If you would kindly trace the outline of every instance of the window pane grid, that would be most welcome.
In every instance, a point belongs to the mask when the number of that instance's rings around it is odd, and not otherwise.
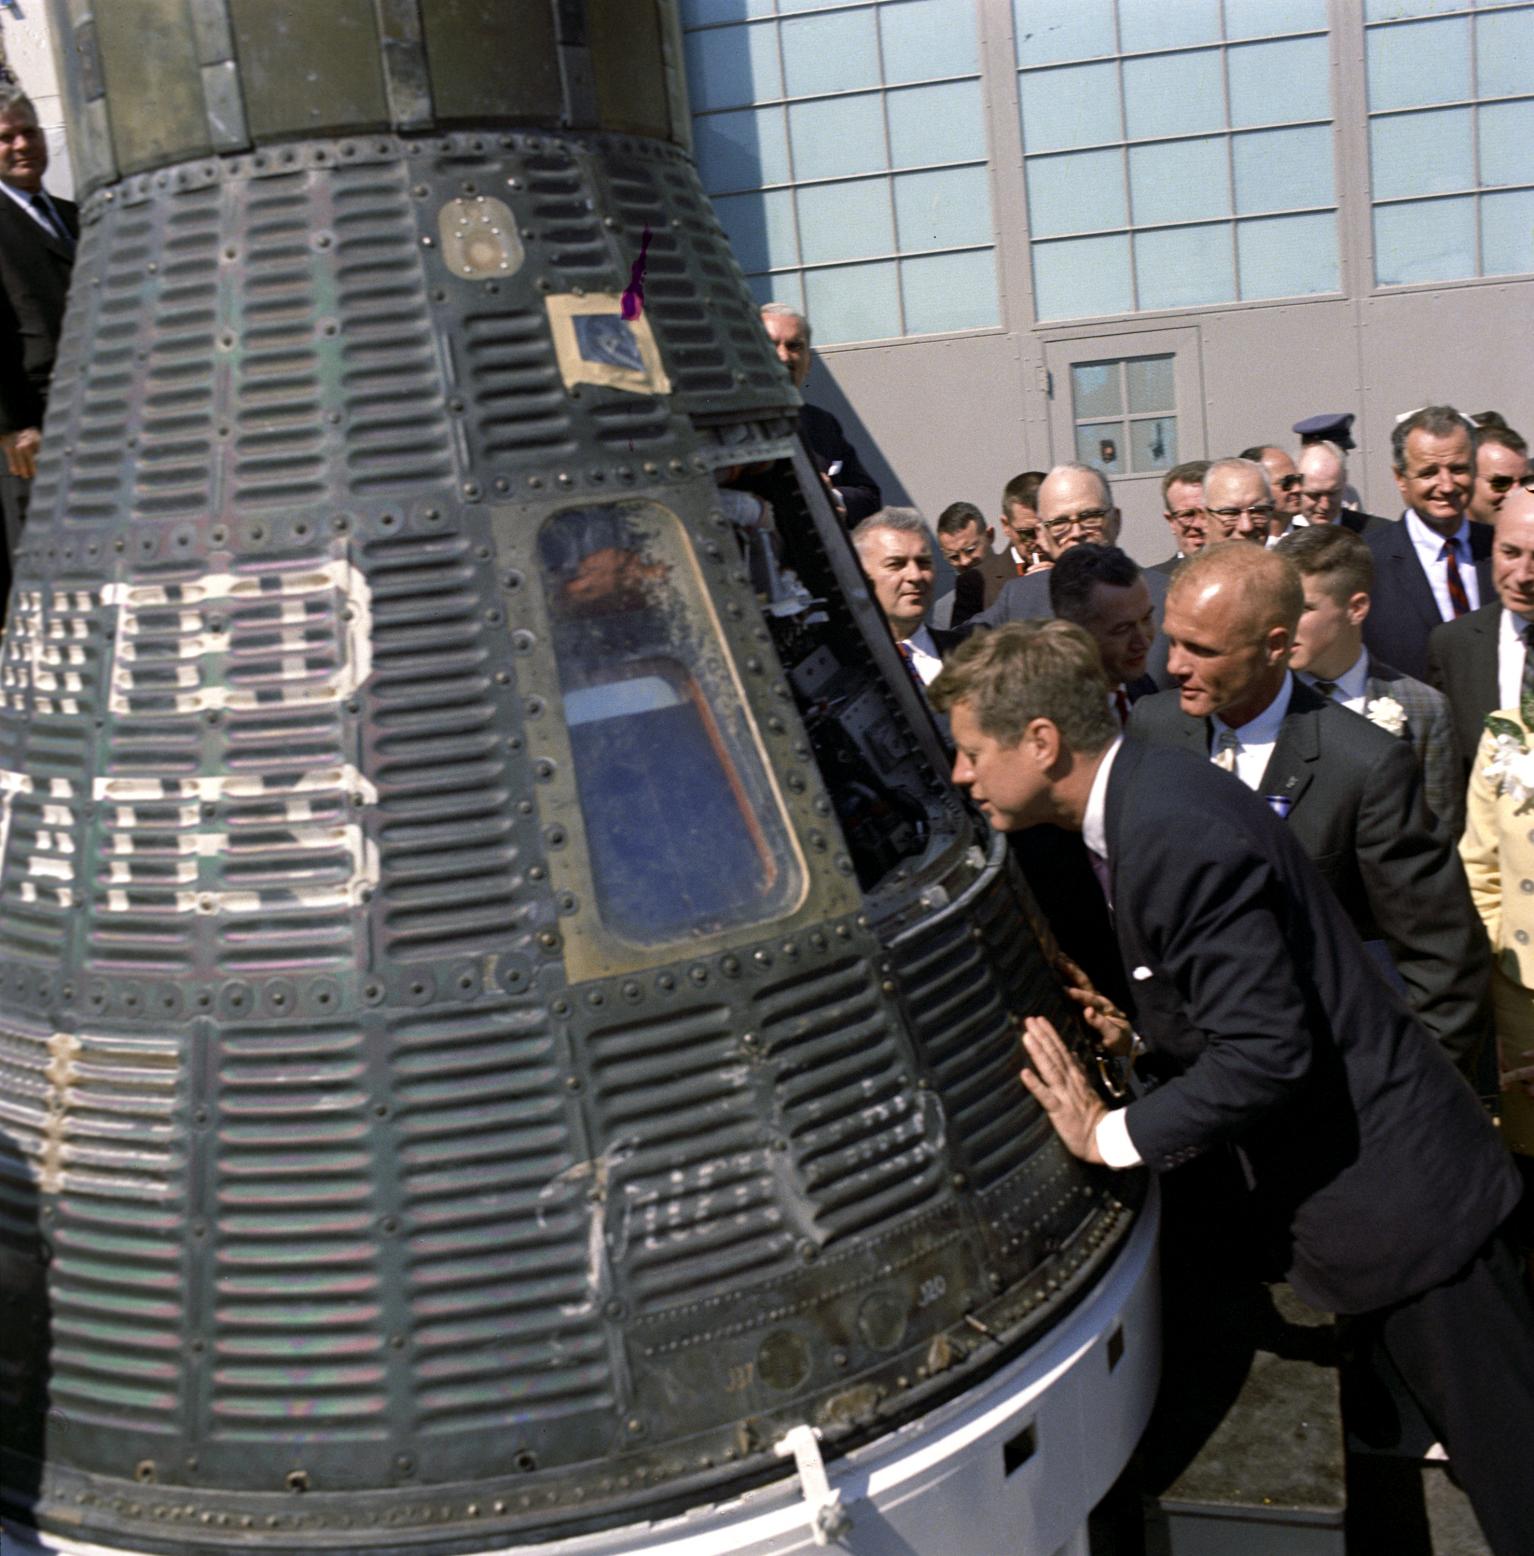
[[[1209,10],[1181,47],[1124,49],[1124,0],[1111,4],[1113,55],[1100,52],[1109,41],[1107,6],[1090,34],[1077,32],[1069,41],[1097,45],[1097,53],[1074,49],[1068,56],[1028,63],[1023,54],[1030,31],[1058,13],[1033,0],[1015,0],[1036,313],[1042,320],[1276,297],[1335,293],[1341,287],[1331,141],[1333,118],[1329,30],[1316,24],[1270,33],[1243,28],[1228,5]],[[1313,188],[1298,187],[1287,158],[1267,154],[1291,132],[1303,146],[1303,132],[1327,132],[1325,172]],[[1090,157],[1116,154],[1113,164],[1091,166]],[[1285,93],[1270,90],[1275,78],[1295,83]],[[1304,232],[1309,248],[1283,242]],[[1203,273],[1195,279],[1183,272],[1191,262]]]
[[[1176,398],[1172,356],[1161,355],[1071,364],[1072,415],[1076,458],[1096,465],[1110,476],[1145,474],[1170,468],[1177,460]],[[1155,408],[1133,409],[1136,400],[1165,400]]]
[[[1376,233],[1375,284],[1388,286],[1534,271],[1534,247],[1524,241],[1510,246],[1500,223],[1509,199],[1534,192],[1534,176],[1510,177],[1528,167],[1525,133],[1515,110],[1534,102],[1520,79],[1510,83],[1502,56],[1507,52],[1508,26],[1534,25],[1534,5],[1486,3],[1420,15],[1365,21],[1372,202]],[[1395,46],[1416,39],[1431,45],[1443,79],[1456,72],[1461,92],[1440,100],[1432,97],[1434,74],[1417,71],[1415,59]],[[1435,208],[1443,217],[1430,231],[1412,217]],[[1494,78],[1483,98],[1483,64]],[[1496,218],[1495,239],[1487,227]]]
[[[1335,214],[1335,205],[1319,206],[1285,206],[1269,210],[1243,211],[1232,221],[1226,218],[1191,217],[1184,220],[1114,226],[1056,233],[1034,240],[1034,247],[1041,248],[1081,239],[1155,233],[1216,226],[1240,225],[1251,221],[1294,216],[1327,216]],[[1397,204],[1429,199],[1453,198],[1452,192],[1430,196],[1410,196],[1383,203]],[[1504,192],[1500,185],[1497,192]]]
[[[831,174],[769,182],[754,182],[736,187],[724,185],[708,190],[713,198],[799,188],[813,188],[821,185],[882,180],[888,182],[890,178],[916,173],[986,168],[988,164],[978,159],[961,161],[912,163],[899,165],[864,175]]]
[[[1001,296],[995,269],[988,147],[975,0],[864,0],[809,5],[766,2],[743,17],[683,23],[700,172],[754,292],[807,306],[818,344],[998,327]]]

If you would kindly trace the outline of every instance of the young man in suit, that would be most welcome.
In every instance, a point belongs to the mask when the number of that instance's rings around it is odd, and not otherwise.
[[[1327,524],[1296,530],[1274,548],[1298,569],[1304,592],[1304,608],[1298,626],[1291,666],[1301,681],[1323,695],[1396,735],[1410,746],[1421,768],[1428,805],[1456,838],[1463,829],[1465,797],[1463,770],[1448,702],[1441,693],[1370,655],[1363,645],[1363,625],[1370,610],[1374,572],[1372,554],[1360,537],[1339,525]]]
[[[1376,587],[1364,637],[1370,651],[1416,679],[1427,679],[1427,640],[1434,627],[1469,614],[1485,602],[1488,583],[1483,563],[1491,551],[1491,537],[1485,526],[1471,525],[1466,516],[1476,469],[1476,428],[1452,406],[1429,406],[1399,420],[1392,434],[1392,456],[1396,482],[1406,506],[1401,522],[1383,526],[1364,535],[1376,562]]]
[[[1446,695],[1452,707],[1466,782],[1487,714],[1501,708],[1519,706],[1526,682],[1534,685],[1534,566],[1534,492],[1520,485],[1508,494],[1497,514],[1490,567],[1495,599],[1474,612],[1438,627],[1430,637],[1428,651],[1429,681]]]
[[[1049,823],[1080,834],[1109,906],[1133,1004],[1122,1021],[1088,990],[1078,993],[1087,1020],[1110,1045],[1128,1050],[1132,1026],[1160,1083],[1125,1106],[1109,1112],[1047,1020],[1025,1020],[1026,1082],[1070,1152],[1090,1162],[1163,1171],[1215,1148],[1234,1146],[1246,1169],[1253,1226],[1298,1294],[1315,1305],[1358,1317],[1400,1370],[1445,1444],[1497,1556],[1534,1551],[1534,1478],[1527,1474],[1527,1426],[1534,1417],[1534,1314],[1504,1227],[1519,1197],[1519,1179],[1487,1118],[1430,1038],[1387,988],[1289,828],[1267,807],[1196,754],[1142,746],[1117,735],[1094,645],[1070,623],[1022,623],[964,644],[933,688],[934,701],[950,714],[957,751],[954,774],[1001,831]]]
[[[78,232],[78,214],[74,203],[50,196],[42,184],[48,165],[47,143],[31,102],[17,87],[0,85],[0,447],[5,457],[0,493],[5,529],[0,603],[9,592],[11,555],[19,538],[41,441],[41,429],[63,316]]]
[[[991,604],[1005,585],[1017,572],[1009,557],[994,551],[994,531],[977,505],[962,501],[950,504],[939,516],[936,528],[938,545],[955,575],[955,588],[937,600],[932,613],[932,623],[944,629],[962,626],[969,617]]]
[[[1177,549],[1171,557],[1152,565],[1152,570],[1170,576],[1187,556],[1194,554],[1206,544],[1207,520],[1203,510],[1202,484],[1210,461],[1187,461],[1170,469],[1162,480],[1163,515],[1171,530]]]
[[[1265,799],[1332,887],[1362,940],[1383,942],[1419,1020],[1470,1075],[1489,1030],[1489,952],[1483,928],[1476,918],[1452,835],[1426,803],[1422,774],[1408,745],[1295,680],[1288,665],[1304,603],[1303,586],[1292,564],[1268,549],[1235,542],[1207,549],[1188,562],[1174,579],[1163,620],[1170,670],[1180,689],[1139,700],[1131,715],[1130,734],[1156,744],[1177,746],[1222,766]]]

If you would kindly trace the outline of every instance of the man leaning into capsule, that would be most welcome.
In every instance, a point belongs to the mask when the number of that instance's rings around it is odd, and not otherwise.
[[[1089,1162],[1164,1171],[1222,1145],[1235,1149],[1250,1185],[1249,1216],[1275,1267],[1310,1304],[1353,1317],[1390,1356],[1445,1446],[1496,1556],[1534,1553],[1534,1480],[1527,1468],[1534,1414],[1534,1311],[1505,1227],[1521,1193],[1517,1172],[1470,1088],[1379,973],[1344,913],[1278,815],[1234,777],[1186,750],[1145,746],[1118,733],[1095,645],[1079,627],[1059,621],[1016,624],[972,639],[955,652],[929,693],[951,717],[955,776],[1001,831],[1051,823],[1080,835],[1108,904],[1132,1006],[1123,1016],[1086,988],[1076,990],[1088,1022],[1109,1046],[1127,1052],[1133,1027],[1161,1083],[1110,1111],[1046,1019],[1026,1020],[1024,1080],[1071,1153]]]

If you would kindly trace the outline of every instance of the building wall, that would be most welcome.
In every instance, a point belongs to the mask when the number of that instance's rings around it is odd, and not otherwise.
[[[50,42],[49,14],[42,0],[32,0],[0,10],[0,50],[8,67],[36,106],[40,123],[46,134],[50,152],[49,190],[65,198],[73,197],[74,187],[64,130],[62,105]]]
[[[1526,369],[1534,281],[1534,4],[1398,0],[682,0],[700,167],[757,295],[809,306],[819,357],[808,395],[841,415],[895,498],[932,514],[959,497],[996,512],[1005,480],[1077,455],[1076,424],[1091,423],[1093,451],[1115,418],[1094,422],[1080,403],[1104,375],[1081,364],[1152,356],[1175,387],[1175,432],[1140,450],[1146,470],[1114,476],[1129,549],[1148,562],[1167,554],[1158,469],[1265,441],[1292,444],[1292,422],[1324,410],[1356,413],[1352,480],[1370,511],[1396,511],[1388,438],[1396,415],[1435,400],[1499,411],[1534,435],[1534,386]],[[1133,418],[1124,416],[1112,441],[1122,464]],[[944,313],[973,327],[931,328]]]

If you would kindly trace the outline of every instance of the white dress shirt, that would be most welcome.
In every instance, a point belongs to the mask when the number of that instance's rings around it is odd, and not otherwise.
[[[1287,672],[1279,691],[1267,708],[1243,725],[1234,729],[1238,742],[1236,750],[1236,776],[1253,792],[1258,789],[1279,737],[1281,726],[1292,696],[1293,674]],[[1213,730],[1210,752],[1212,760],[1220,749],[1220,736],[1230,727],[1217,715],[1211,719]]]
[[[926,626],[922,625],[905,640],[911,651],[911,660],[923,684],[928,686],[942,670],[942,661],[935,644]]]
[[[1447,580],[1447,561],[1442,555],[1445,539],[1427,526],[1414,510],[1406,509],[1403,522],[1429,583],[1442,620],[1449,621],[1455,618]],[[1462,519],[1459,527],[1450,539],[1454,540],[1461,578],[1470,610],[1475,610],[1481,603],[1479,582],[1470,545],[1471,526],[1468,519]]]
[[[1363,650],[1353,665],[1339,677],[1331,678],[1336,689],[1329,698],[1357,713],[1365,714],[1367,699],[1367,681],[1370,661],[1367,650]],[[1300,680],[1313,687],[1318,678],[1308,671],[1297,672]]]
[[[1498,644],[1498,677],[1499,695],[1498,708],[1517,709],[1520,705],[1524,670],[1527,651],[1522,635],[1529,622],[1504,608],[1501,614]]]

